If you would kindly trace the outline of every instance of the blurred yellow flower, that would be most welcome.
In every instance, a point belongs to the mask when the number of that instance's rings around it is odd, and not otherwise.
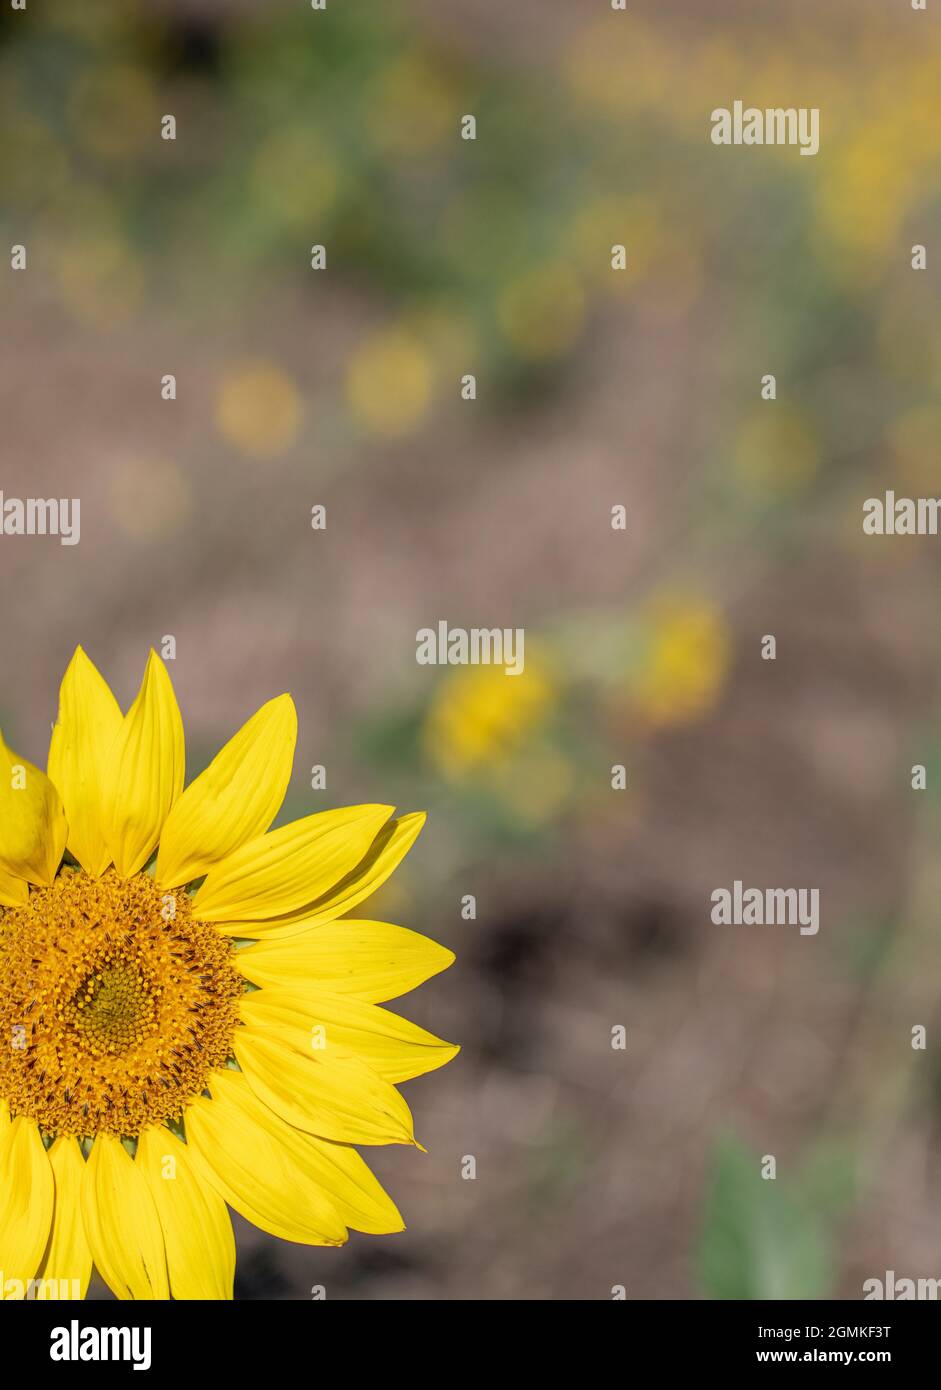
[[[666,47],[648,24],[632,15],[608,15],[581,30],[569,48],[565,61],[565,76],[572,91],[583,103],[613,117],[645,107],[658,107],[661,111],[669,109],[670,100],[664,99],[671,88],[676,64]]]
[[[191,510],[191,491],[188,479],[175,462],[160,455],[122,459],[112,474],[109,486],[109,506],[112,516],[122,531],[134,539],[144,541],[160,539],[173,532],[185,521]]]
[[[649,606],[644,616],[645,641],[642,659],[631,681],[631,703],[636,713],[652,726],[662,726],[695,721],[707,713],[716,703],[728,673],[731,654],[731,638],[726,620],[721,610],[710,600],[695,594],[658,596]]]
[[[820,461],[820,447],[812,427],[801,413],[777,401],[767,401],[755,406],[742,424],[736,444],[734,458],[739,475],[755,488],[777,494],[798,493],[811,482],[817,473]]]
[[[915,494],[936,495],[937,469],[935,458],[938,440],[941,436],[941,407],[924,406],[908,411],[893,422],[887,432],[887,440],[892,456],[894,479]]]
[[[860,126],[854,139],[839,155],[818,189],[818,210],[823,229],[848,253],[856,252],[851,262],[854,275],[859,262],[889,248],[910,208],[915,191],[916,169],[899,151],[896,143],[880,124],[866,123]]]
[[[272,362],[259,361],[244,363],[230,370],[223,380],[217,398],[216,415],[217,427],[224,438],[246,455],[259,458],[273,457],[288,450],[296,439],[301,419],[301,399],[297,388],[291,378]]]
[[[401,330],[423,345],[423,349],[435,365],[435,377],[442,378],[450,374],[456,383],[465,372],[473,371],[473,363],[480,350],[479,333],[470,315],[466,301],[456,296],[424,302],[403,312]]]
[[[368,83],[364,91],[363,120],[375,146],[382,151],[415,158],[438,146],[449,136],[456,142],[459,137],[457,96],[439,61],[432,61],[420,53],[409,53],[388,64]]]
[[[905,223],[935,185],[935,167],[941,151],[941,133],[935,115],[937,103],[937,70],[933,55],[920,62],[914,50],[909,47],[894,56],[873,50],[866,62],[874,68],[863,111],[847,104],[840,110],[827,179],[819,185],[817,213],[826,251],[826,237],[834,244],[833,273],[857,290],[861,279],[872,281],[883,267],[885,256],[896,245]]]
[[[338,168],[328,147],[315,131],[300,126],[275,132],[261,144],[251,164],[249,194],[267,217],[291,229],[311,229],[313,235],[318,229],[317,224],[330,210],[335,202],[338,185]]]
[[[131,318],[140,304],[144,290],[144,272],[140,262],[124,238],[118,232],[103,232],[99,234],[80,234],[64,241],[55,251],[55,268],[61,298],[64,305],[79,322],[91,328],[107,330],[121,326]]]
[[[576,212],[566,234],[567,248],[584,277],[606,292],[622,292],[643,277],[657,251],[658,239],[662,232],[661,221],[655,201],[648,195],[625,196],[606,194],[589,198]],[[626,270],[615,272],[611,264],[611,247],[622,243],[626,250]]]
[[[524,272],[509,282],[499,296],[497,307],[498,320],[509,343],[521,358],[537,361],[563,356],[573,345],[583,327],[585,315],[585,296],[580,282],[572,267],[563,261],[545,261]]]
[[[402,436],[415,429],[427,411],[432,394],[433,374],[431,359],[420,340],[406,329],[384,329],[367,337],[358,347],[348,363],[346,375],[346,395],[349,408],[355,419],[371,433],[382,436]]]
[[[545,664],[528,651],[524,670],[517,676],[507,676],[501,666],[459,666],[448,672],[439,685],[428,712],[423,731],[423,746],[433,765],[448,778],[459,779],[489,770],[521,747],[544,723],[556,700],[556,691]]]

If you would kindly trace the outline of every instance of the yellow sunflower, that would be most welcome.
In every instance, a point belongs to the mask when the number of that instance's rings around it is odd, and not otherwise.
[[[453,953],[406,928],[346,916],[388,877],[411,847],[425,820],[418,812],[393,820],[391,806],[363,805],[322,812],[270,831],[290,780],[297,716],[287,694],[264,704],[185,791],[183,724],[167,670],[152,651],[139,693],[125,716],[93,663],[79,647],[63,679],[46,774],[0,746],[0,1296],[84,1296],[93,1265],[118,1298],[224,1299],[232,1296],[236,1250],[227,1205],[278,1238],[314,1245],[341,1245],[351,1229],[376,1234],[404,1229],[397,1209],[353,1145],[415,1143],[410,1112],[395,1085],[444,1064],[459,1050],[380,1006],[451,964]]]

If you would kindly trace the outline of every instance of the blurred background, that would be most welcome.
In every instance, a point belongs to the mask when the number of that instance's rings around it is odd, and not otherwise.
[[[454,1064],[405,1087],[427,1155],[390,1147],[367,1154],[406,1217],[407,1233],[324,1251],[279,1243],[239,1222],[239,1298],[304,1299],[320,1284],[331,1298],[585,1298],[858,1297],[871,1276],[941,1277],[941,929],[941,710],[937,538],[864,537],[861,506],[868,496],[937,494],[940,356],[936,256],[941,207],[941,6],[920,14],[901,1],[632,0],[625,14],[603,0],[330,0],[322,13],[288,0],[55,0],[0,14],[1,246],[26,245],[28,269],[0,274],[4,350],[0,484],[7,496],[81,498],[81,543],[0,537],[0,722],[8,743],[42,763],[63,669],[80,641],[129,704],[151,645],[176,637],[173,677],[186,722],[191,776],[263,700],[289,689],[300,710],[299,750],[285,818],[364,799],[429,810],[429,824],[404,866],[363,912],[423,931],[457,951],[456,967],[394,1007],[464,1048]],[[415,631],[438,623],[526,628],[526,674],[416,665]],[[820,108],[821,149],[712,147],[710,114],[734,102]],[[821,932],[711,924],[711,893],[735,881],[821,890]],[[928,271],[911,269],[913,244],[928,246]],[[777,376],[778,400],[760,399],[764,374]],[[477,117],[476,141],[459,138],[464,114]],[[763,1155],[776,1156],[777,1180],[760,1180]],[[177,140],[159,138],[163,115],[176,116]],[[912,790],[912,765],[927,767],[927,790]]]

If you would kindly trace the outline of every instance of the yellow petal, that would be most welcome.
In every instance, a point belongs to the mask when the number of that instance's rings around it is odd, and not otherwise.
[[[94,665],[79,645],[70,663],[60,687],[58,718],[52,733],[47,766],[49,775],[62,797],[69,828],[68,849],[90,875],[101,875],[112,859],[105,836],[105,810],[112,800],[110,781],[113,765],[111,755],[122,721],[121,711],[109,687]]]
[[[314,1180],[327,1195],[343,1221],[352,1229],[372,1234],[389,1234],[405,1229],[403,1220],[394,1203],[355,1148],[292,1130],[288,1143],[301,1154]]]
[[[0,1272],[5,1285],[9,1279],[25,1285],[37,1274],[47,1241],[54,1207],[54,1181],[51,1167],[35,1122],[20,1115],[0,1131]]]
[[[12,752],[0,738],[0,868],[10,875],[44,887],[51,884],[60,864],[66,843],[67,825],[61,800],[56,789],[45,773]]]
[[[145,1130],[139,1137],[135,1163],[145,1175],[157,1209],[164,1237],[171,1292],[176,1300],[227,1300],[232,1298],[236,1256],[231,1220],[224,1202],[215,1189],[200,1177],[184,1144],[165,1127]]]
[[[199,920],[223,923],[234,920],[254,920],[289,911],[319,895],[349,872],[362,858],[392,811],[388,806],[362,805],[315,814],[265,834],[241,847],[210,872],[193,900],[194,916]]]
[[[240,1003],[243,1021],[266,1036],[285,1038],[297,1049],[309,1048],[313,1028],[321,1028],[328,1044],[321,1055],[329,1055],[332,1048],[353,1053],[367,1064],[370,1070],[394,1085],[443,1066],[458,1053],[459,1047],[444,1041],[395,1013],[346,996],[334,995],[312,988],[264,989],[247,994]]]
[[[363,857],[342,880],[316,900],[309,900],[303,908],[280,916],[271,913],[265,921],[235,921],[222,929],[235,936],[271,939],[290,936],[310,926],[334,920],[350,910],[378,889],[387,879],[405,856],[418,836],[426,820],[425,812],[415,812],[399,818],[382,827]]]
[[[234,960],[244,977],[257,985],[296,987],[317,985],[335,994],[349,995],[366,1002],[377,1003],[405,994],[454,962],[453,952],[409,929],[381,922],[345,919],[304,930],[287,938],[264,939],[236,953]]]
[[[211,1100],[199,1096],[185,1111],[186,1145],[197,1168],[227,1203],[253,1224],[279,1238],[310,1245],[342,1245],[348,1237],[345,1224],[316,1181],[317,1173],[303,1148],[291,1142],[293,1132],[253,1095],[245,1078],[232,1071],[215,1073],[210,1079]]]
[[[211,867],[268,830],[281,805],[290,780],[297,732],[296,710],[289,695],[283,695],[265,704],[217,755],[210,765],[184,792],[174,806],[163,829],[156,867],[156,881],[162,886],[179,886],[206,874]]]
[[[108,819],[107,838],[116,869],[122,877],[130,877],[146,863],[157,843],[166,819],[183,786],[185,754],[182,720],[168,673],[155,652],[151,651],[139,693],[119,729],[112,753],[113,802]]]
[[[241,1069],[257,1097],[286,1122],[308,1133],[343,1143],[367,1144],[414,1143],[411,1114],[402,1096],[363,1061],[327,1041],[325,1046],[315,1046],[311,1029],[288,1031],[273,1014],[252,1014],[253,1026],[237,1029],[232,1048]]]
[[[0,906],[12,907],[21,905],[28,900],[29,890],[26,880],[8,873],[0,867]]]
[[[98,1134],[83,1174],[82,1195],[82,1215],[95,1266],[107,1284],[119,1299],[153,1300],[170,1298],[163,1236],[155,1204],[145,1177],[117,1138],[107,1134]]]
[[[304,1133],[274,1118],[262,1108],[255,1113],[269,1126],[275,1124],[273,1132],[282,1147],[307,1175],[307,1182],[320,1192],[346,1226],[369,1234],[390,1234],[404,1229],[404,1223],[397,1208],[357,1150],[349,1145],[335,1142]],[[260,1104],[253,1096],[252,1105]]]
[[[49,1152],[49,1160],[54,1179],[55,1202],[51,1234],[40,1277],[51,1282],[58,1282],[64,1298],[84,1298],[91,1274],[92,1256],[85,1233],[82,1217],[81,1195],[85,1163],[77,1138],[58,1137]]]

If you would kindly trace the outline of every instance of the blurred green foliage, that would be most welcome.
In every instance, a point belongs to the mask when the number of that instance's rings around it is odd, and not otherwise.
[[[833,1222],[852,1196],[852,1178],[846,1157],[837,1150],[822,1150],[796,1179],[763,1177],[761,1160],[732,1135],[717,1139],[705,1203],[698,1258],[700,1284],[708,1297],[736,1300],[814,1299],[832,1295],[835,1277],[831,1240]]]

